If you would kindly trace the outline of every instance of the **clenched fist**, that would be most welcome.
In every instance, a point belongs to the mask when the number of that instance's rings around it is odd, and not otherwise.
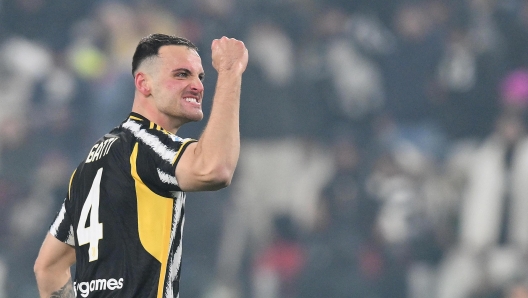
[[[213,66],[217,71],[218,73],[229,72],[237,74],[241,74],[245,71],[248,61],[248,52],[243,42],[232,38],[228,38],[224,36],[222,38],[213,40],[211,48],[212,50],[212,62]]]

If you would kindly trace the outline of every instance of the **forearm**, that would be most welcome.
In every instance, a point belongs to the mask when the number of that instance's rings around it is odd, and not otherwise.
[[[203,133],[198,142],[196,149],[201,165],[196,164],[203,169],[207,169],[206,172],[218,172],[221,177],[226,177],[230,180],[235,170],[239,155],[240,149],[239,116],[239,112],[241,88],[241,74],[221,73],[218,77],[212,108],[209,120]]]
[[[75,262],[75,257],[76,257],[74,248],[58,240],[48,232],[44,241],[34,265],[34,271],[40,295],[40,297],[74,297],[73,292],[73,286],[71,280],[70,268]]]
[[[36,276],[39,293],[41,298],[71,298],[75,297],[71,276],[69,269],[66,271],[58,272],[51,270],[43,270],[39,272],[36,272]]]
[[[187,150],[183,155],[176,170],[176,176],[181,189],[186,191],[217,190],[230,184],[238,161],[240,150],[239,115],[242,77],[248,62],[248,52],[243,42],[223,36],[221,39],[215,39],[212,43],[212,64],[217,71],[218,75],[211,113],[207,125],[197,143],[190,144]]]

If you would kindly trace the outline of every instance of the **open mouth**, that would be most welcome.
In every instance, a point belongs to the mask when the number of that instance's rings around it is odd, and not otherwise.
[[[188,97],[184,98],[185,101],[191,103],[197,104],[199,105],[200,103],[198,99],[196,98],[191,97]]]

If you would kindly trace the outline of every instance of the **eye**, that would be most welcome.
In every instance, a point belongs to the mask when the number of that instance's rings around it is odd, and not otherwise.
[[[184,72],[177,72],[175,75],[175,76],[180,78],[184,78],[188,77],[188,73]]]
[[[203,83],[205,76],[205,74],[200,74],[199,77],[200,81],[202,81]]]

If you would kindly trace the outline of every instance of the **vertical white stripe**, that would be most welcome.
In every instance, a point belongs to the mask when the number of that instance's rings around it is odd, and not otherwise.
[[[63,222],[66,214],[65,203],[63,203],[61,208],[55,220],[50,227],[49,231],[54,237],[58,238],[58,231],[60,226]],[[67,244],[73,246],[74,244],[73,230],[73,226],[70,225],[70,227],[68,235],[66,239],[60,239],[58,240],[63,241]]]
[[[68,237],[65,242],[67,244],[71,246],[75,246],[74,236],[74,232],[73,227],[74,226],[70,225],[70,229],[69,232]]]
[[[165,291],[166,297],[174,297],[173,281],[176,279],[181,261],[182,251],[181,244],[182,246],[183,227],[183,223],[184,219],[182,219],[180,230],[180,237],[177,249],[171,259],[168,260],[167,269],[167,277],[165,283]],[[175,239],[177,232],[177,227],[179,223],[182,210],[185,200],[185,192],[177,192],[175,197],[174,208],[174,212],[173,223],[171,231],[170,242],[170,246],[169,251],[172,251],[174,244]]]
[[[55,220],[52,224],[50,228],[50,232],[53,236],[57,237],[58,231],[58,229],[64,218],[66,212],[65,208],[65,204],[63,203],[61,208]]]

